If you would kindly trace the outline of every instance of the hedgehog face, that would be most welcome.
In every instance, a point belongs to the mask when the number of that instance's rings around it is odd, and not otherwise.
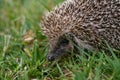
[[[60,37],[59,38],[55,45],[51,47],[53,48],[51,50],[50,48],[50,53],[48,55],[48,60],[51,61],[52,61],[61,57],[64,55],[68,55],[66,54],[71,53],[69,52],[73,50],[73,46],[68,35],[65,34]]]

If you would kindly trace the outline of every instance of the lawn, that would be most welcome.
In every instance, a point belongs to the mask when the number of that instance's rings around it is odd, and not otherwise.
[[[42,20],[43,15],[48,11],[52,10],[53,7],[63,2],[65,0],[0,0],[0,80],[52,80],[120,80],[120,58],[117,56],[120,55],[120,51],[118,50],[113,51],[110,47],[111,46],[108,46],[109,50],[109,52],[104,52],[106,51],[102,50],[99,52],[88,53],[83,51],[81,55],[73,53],[67,58],[65,58],[59,61],[50,62],[46,59],[48,52],[48,48],[49,48],[48,44],[48,40],[44,34],[42,33],[40,23]],[[106,54],[111,54],[109,55]]]

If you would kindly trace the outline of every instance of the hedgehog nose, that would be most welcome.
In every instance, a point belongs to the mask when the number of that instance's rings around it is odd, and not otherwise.
[[[54,61],[55,59],[56,58],[52,55],[49,55],[48,58],[49,61]]]

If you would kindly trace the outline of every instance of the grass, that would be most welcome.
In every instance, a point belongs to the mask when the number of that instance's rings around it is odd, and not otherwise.
[[[119,58],[114,54],[120,54],[120,51],[118,50],[115,52],[108,46],[111,56],[106,55],[106,54],[103,49],[103,51],[97,53],[93,52],[92,56],[91,54],[85,52],[81,55],[76,54],[72,54],[71,56],[66,59],[61,60],[58,64],[55,60],[55,62],[47,62],[46,58],[48,51],[48,42],[47,38],[43,35],[39,24],[42,19],[42,17],[46,11],[50,11],[54,6],[60,3],[65,0],[14,0],[0,0],[0,80],[30,80],[34,79],[41,80],[120,80],[120,58]],[[32,40],[27,40],[30,39]]]

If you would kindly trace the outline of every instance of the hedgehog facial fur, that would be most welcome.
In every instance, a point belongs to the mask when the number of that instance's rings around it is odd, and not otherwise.
[[[72,40],[71,42],[72,39],[71,39],[69,34],[63,34],[63,35],[59,37],[58,41],[57,41],[55,46],[53,47],[55,48],[50,49],[50,53],[48,55],[48,60],[51,61],[52,61],[61,57],[68,54],[69,52],[73,51],[74,48],[72,44]]]
[[[74,34],[70,33],[66,33],[64,34],[58,38],[58,39],[55,45],[51,47],[50,52],[48,55],[48,60],[50,61],[54,61],[54,60],[62,57],[69,54],[69,53],[74,52],[81,53],[81,50],[89,51],[93,51],[94,49],[91,45],[87,44],[81,40],[77,38]]]

